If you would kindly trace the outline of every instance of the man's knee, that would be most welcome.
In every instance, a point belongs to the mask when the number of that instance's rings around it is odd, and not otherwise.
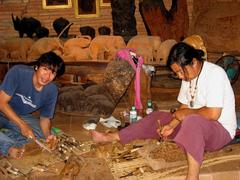
[[[201,126],[201,125],[204,120],[201,116],[197,115],[190,115],[186,117],[182,122],[181,129],[185,131],[195,132],[199,130],[200,130]]]

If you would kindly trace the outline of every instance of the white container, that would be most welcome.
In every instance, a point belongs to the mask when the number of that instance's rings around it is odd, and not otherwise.
[[[153,112],[153,109],[151,108],[147,108],[146,111],[146,115],[147,115]]]
[[[152,101],[150,100],[148,100],[147,105],[146,111],[146,115],[147,115],[153,112],[153,110]]]

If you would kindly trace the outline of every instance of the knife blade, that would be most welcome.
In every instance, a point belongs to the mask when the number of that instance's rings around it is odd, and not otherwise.
[[[36,139],[34,141],[42,148],[46,150],[51,153],[53,152],[47,147],[47,146]]]

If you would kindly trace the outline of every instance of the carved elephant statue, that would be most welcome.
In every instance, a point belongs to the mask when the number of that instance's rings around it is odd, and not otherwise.
[[[91,37],[89,36],[79,36],[81,37],[74,38],[67,40],[64,44],[63,50],[63,54],[62,59],[63,57],[64,61],[76,61],[87,60],[91,59],[90,56],[89,50],[89,46],[91,42]]]
[[[61,56],[65,62],[81,61],[82,60],[89,60],[91,59],[90,56],[89,48],[81,48],[77,46],[73,46],[70,51],[67,52],[69,53],[65,53]]]
[[[149,63],[153,63],[159,60],[157,55],[159,54],[159,50],[161,43],[161,38],[158,36],[157,36],[138,35],[130,39],[128,43],[127,44],[127,48],[131,48],[136,49],[137,53],[144,57],[144,62],[148,64]]]
[[[158,61],[159,60],[157,63],[159,65],[165,66],[167,65],[167,61],[170,51],[173,46],[174,45],[178,42],[177,41],[173,39],[169,39],[164,41],[163,41],[160,46],[157,56]]]
[[[32,45],[33,45],[35,41],[33,39],[29,38],[11,38],[3,40],[0,43],[0,48],[6,50],[5,55],[7,51],[8,57],[12,60],[27,60],[27,53]]]
[[[113,60],[115,57],[115,55],[118,50],[126,47],[123,37],[119,36],[100,35],[98,36],[97,36],[92,40],[89,48],[90,50],[90,57],[94,60]]]
[[[42,38],[38,40],[32,45],[32,46],[28,52],[27,60],[28,59],[30,61],[37,59],[42,54],[51,51],[57,51],[59,56],[59,53],[63,51],[63,45],[62,41],[58,38]]]
[[[0,60],[4,60],[8,59],[8,51],[4,49],[0,48]]]
[[[64,53],[68,53],[66,52],[68,51],[73,47],[77,47],[84,48],[89,47],[89,46],[91,42],[91,37],[89,36],[79,36],[79,37],[68,39],[64,44],[64,49],[63,47]]]

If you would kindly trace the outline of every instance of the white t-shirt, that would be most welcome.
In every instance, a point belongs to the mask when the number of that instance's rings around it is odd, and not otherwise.
[[[219,66],[215,64],[205,61],[202,68],[197,84],[197,89],[195,95],[193,99],[194,104],[192,108],[197,109],[203,107],[217,107],[222,108],[221,115],[218,120],[229,133],[232,138],[235,136],[237,125],[235,107],[235,99],[233,90],[227,75],[223,69]],[[191,108],[190,105],[191,98],[190,91],[190,82],[182,80],[181,88],[178,97],[178,101],[183,104],[188,105],[189,108]],[[192,88],[191,94],[194,95],[193,91],[195,87],[197,78],[191,80]]]

